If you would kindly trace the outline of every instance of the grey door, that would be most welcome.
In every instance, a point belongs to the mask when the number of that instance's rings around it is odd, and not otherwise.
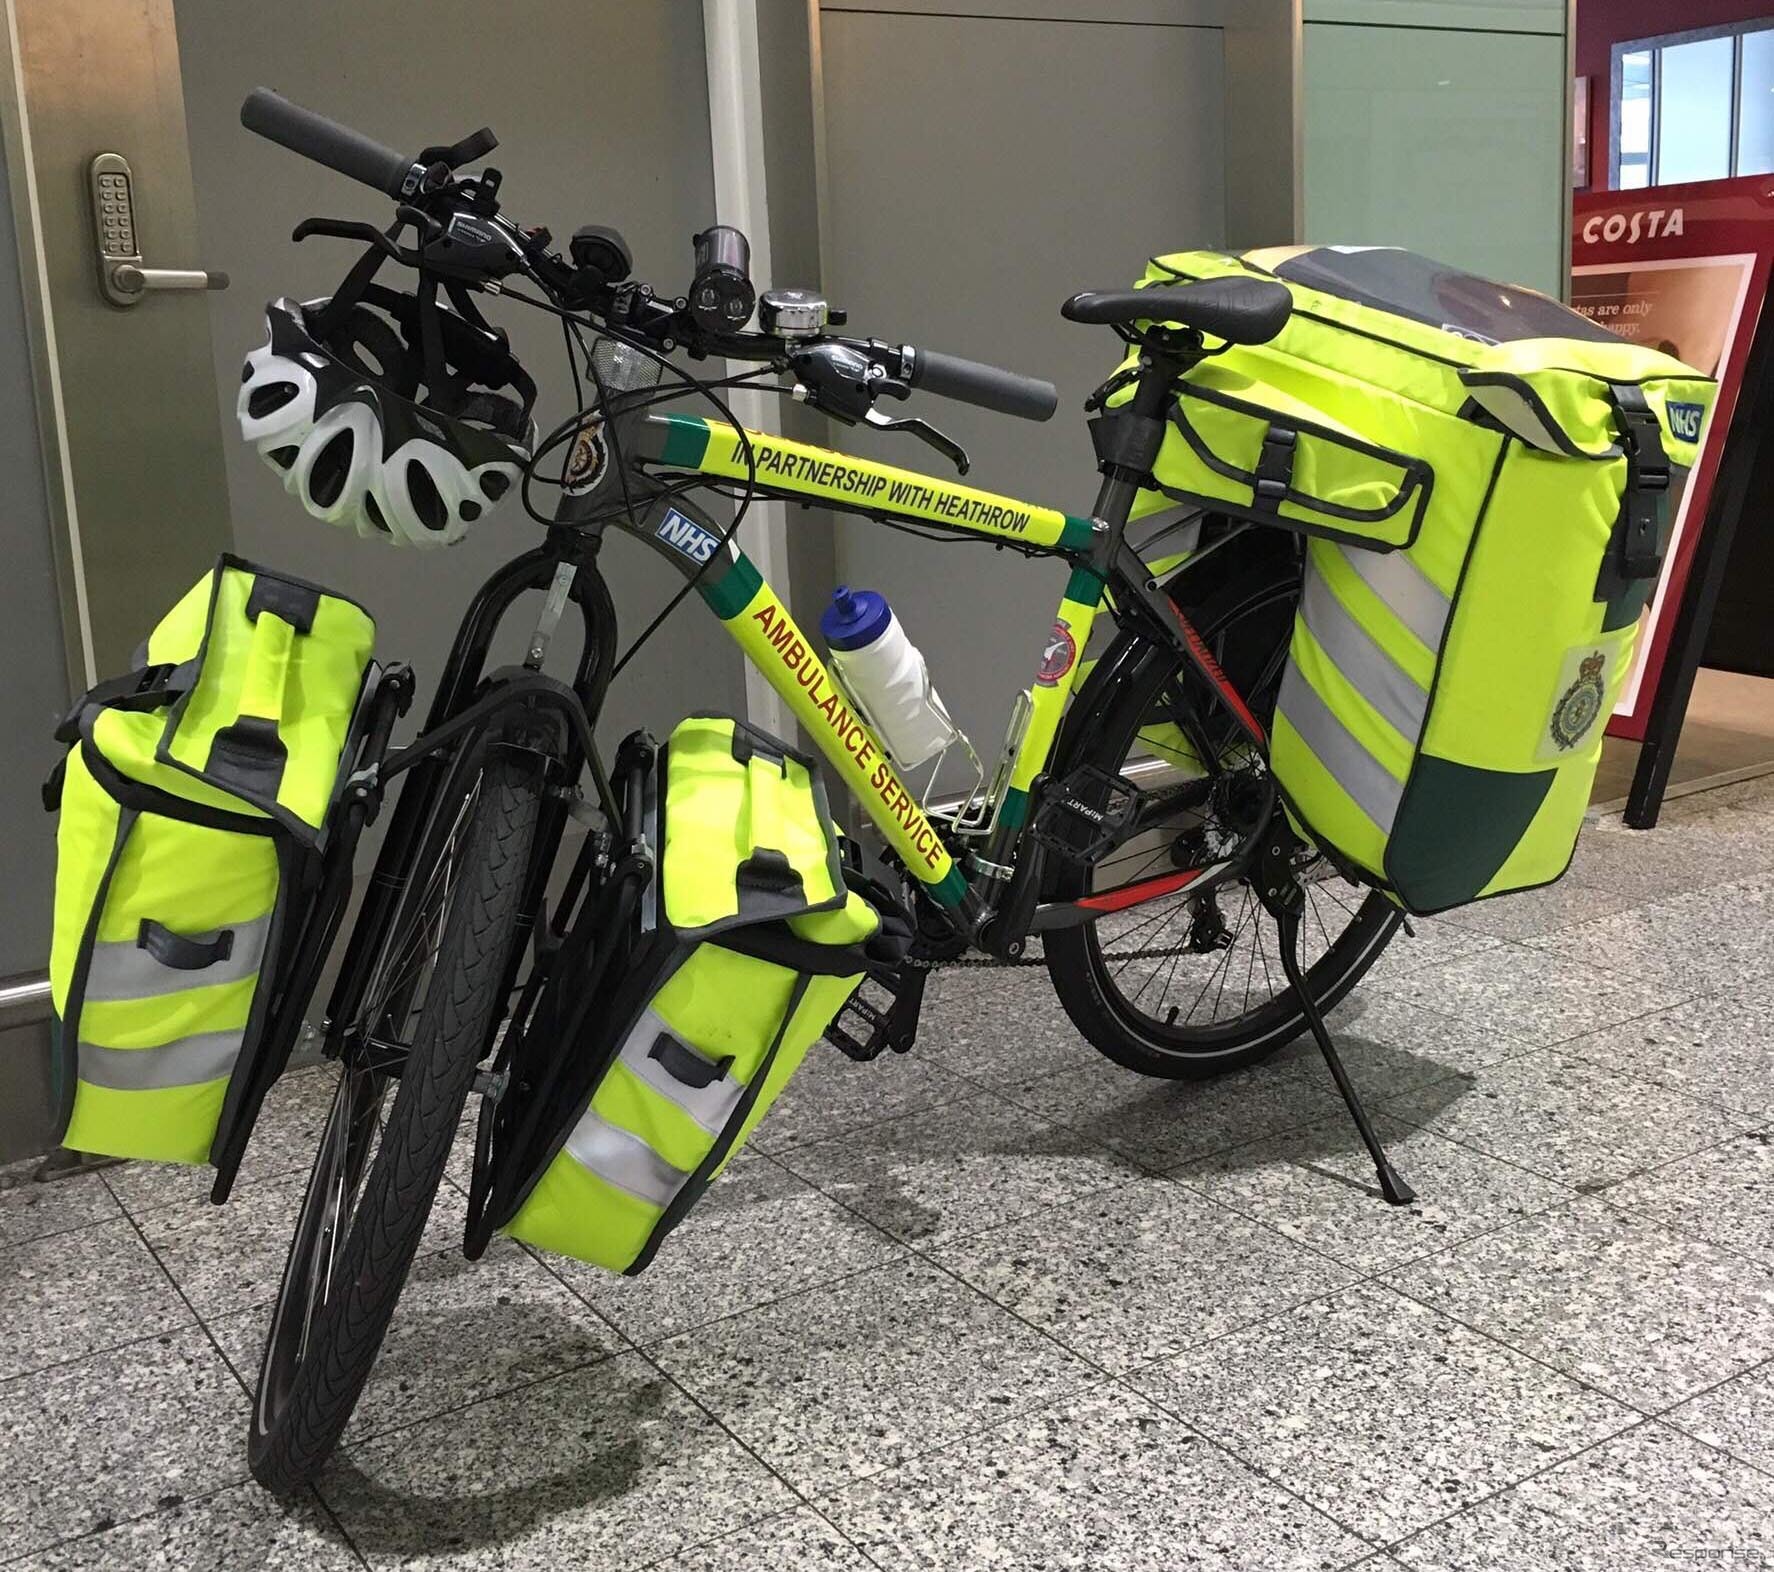
[[[227,500],[205,302],[198,293],[151,291],[129,306],[112,305],[101,292],[90,185],[91,162],[100,152],[122,155],[132,180],[134,234],[145,267],[192,269],[199,264],[177,49],[170,0],[9,0],[16,46],[0,84],[6,119],[6,235],[0,236],[0,364],[6,367],[0,435],[8,491],[8,561],[0,592],[9,660],[0,738],[8,900],[0,908],[0,1160],[41,1149],[49,1143],[46,994],[54,831],[38,800],[38,786],[55,753],[49,734],[73,692],[121,666],[158,616],[229,543]]]
[[[829,212],[828,291],[860,334],[920,343],[1052,379],[1062,392],[1059,411],[1045,427],[922,398],[917,410],[962,440],[974,460],[968,483],[1083,514],[1098,482],[1081,401],[1121,358],[1112,334],[1063,322],[1057,308],[1075,290],[1132,284],[1151,254],[1224,241],[1224,39],[1220,27],[1101,20],[1091,4],[1042,6],[1052,17],[933,15],[828,2],[821,7]],[[973,545],[931,545],[865,522],[840,521],[836,539],[838,577],[886,592],[927,658],[938,689],[983,756],[995,755],[1014,693],[1032,677],[1065,580],[1063,570]],[[903,466],[935,469],[943,461],[920,442],[840,432],[842,444]],[[798,609],[811,626],[819,607]]]

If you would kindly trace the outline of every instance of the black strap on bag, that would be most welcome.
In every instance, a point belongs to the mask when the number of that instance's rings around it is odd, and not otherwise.
[[[80,740],[82,716],[91,708],[110,708],[138,711],[160,708],[172,703],[189,691],[197,673],[195,661],[145,666],[99,682],[87,690],[67,711],[55,729],[54,740],[69,746]]]
[[[1292,490],[1298,435],[1295,430],[1271,424],[1265,432],[1253,478],[1253,507],[1266,512],[1277,512]]]
[[[1662,525],[1672,472],[1662,441],[1661,425],[1639,386],[1620,384],[1608,387],[1627,467],[1627,480],[1610,550],[1618,572],[1626,580],[1655,579],[1662,565]]]

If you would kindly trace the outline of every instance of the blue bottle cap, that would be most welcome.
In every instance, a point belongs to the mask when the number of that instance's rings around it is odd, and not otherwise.
[[[821,616],[820,631],[828,647],[837,650],[853,650],[872,643],[884,633],[892,616],[891,610],[884,596],[871,590],[852,590],[846,586],[839,586],[834,593],[832,602]]]

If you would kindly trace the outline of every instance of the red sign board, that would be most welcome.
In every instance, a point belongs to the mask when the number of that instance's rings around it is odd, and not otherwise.
[[[1634,664],[1608,729],[1610,734],[1642,741],[1711,496],[1774,262],[1774,178],[1764,176],[1619,191],[1579,192],[1573,219],[1573,307],[1626,339],[1660,348],[1718,380],[1719,388],[1698,462],[1674,501],[1675,523],[1663,571],[1646,611]]]

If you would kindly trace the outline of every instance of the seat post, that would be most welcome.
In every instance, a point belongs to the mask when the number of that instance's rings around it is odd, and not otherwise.
[[[1201,357],[1199,335],[1192,335],[1193,349],[1152,342],[1150,334],[1140,347],[1140,363],[1132,397],[1122,404],[1105,408],[1090,424],[1103,481],[1091,516],[1108,527],[1103,560],[1112,561],[1119,549],[1121,538],[1139,490],[1147,485],[1164,436],[1169,402],[1178,379]]]

